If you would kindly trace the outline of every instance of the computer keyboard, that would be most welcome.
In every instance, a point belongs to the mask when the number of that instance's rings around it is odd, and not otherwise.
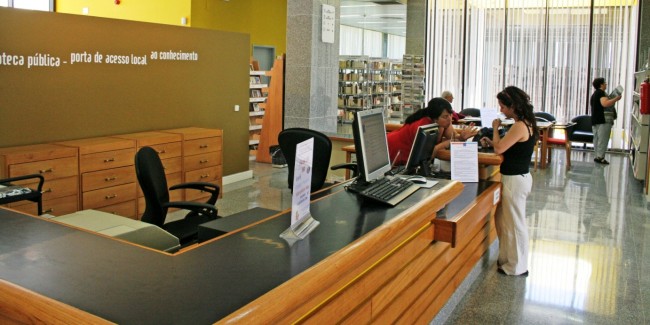
[[[394,206],[419,189],[419,186],[410,181],[396,177],[393,178],[385,177],[372,183],[366,188],[359,192],[359,195],[369,198],[373,200],[387,204],[391,206]]]

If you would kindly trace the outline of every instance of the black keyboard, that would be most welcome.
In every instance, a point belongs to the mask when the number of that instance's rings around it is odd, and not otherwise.
[[[359,192],[359,194],[370,199],[387,204],[391,206],[394,206],[419,189],[419,186],[410,181],[397,177],[391,178],[385,177],[372,183],[366,188]]]

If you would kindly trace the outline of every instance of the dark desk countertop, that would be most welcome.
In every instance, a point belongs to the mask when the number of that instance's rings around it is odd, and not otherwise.
[[[36,218],[0,209],[0,278],[101,317],[121,324],[170,323],[186,323],[201,324],[215,322],[261,296],[381,225],[400,215],[404,210],[431,194],[449,181],[443,180],[431,190],[421,189],[394,208],[363,203],[357,196],[339,187],[328,191],[329,196],[311,203],[311,214],[321,223],[309,237],[290,246],[278,235],[289,226],[290,217],[287,211],[272,219],[250,228],[205,243],[189,251],[171,256]],[[445,211],[448,216],[458,212],[489,186],[492,182],[466,183],[463,193],[449,204]]]

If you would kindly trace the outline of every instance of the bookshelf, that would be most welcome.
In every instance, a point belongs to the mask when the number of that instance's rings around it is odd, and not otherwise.
[[[250,77],[249,94],[249,140],[248,144],[249,148],[249,160],[255,160],[258,152],[261,136],[261,132],[263,128],[263,118],[265,114],[268,89],[268,85],[262,83],[262,76],[267,75],[266,71],[260,71],[258,62],[255,60],[251,60],[249,73]]]
[[[284,64],[285,60],[284,55],[276,58],[270,71],[264,73],[270,80],[267,86],[263,87],[262,94],[265,100],[258,103],[259,110],[256,110],[256,102],[251,102],[251,107],[252,111],[249,111],[249,119],[252,121],[249,127],[249,131],[254,139],[249,139],[249,147],[252,141],[257,141],[255,145],[255,154],[252,158],[258,162],[267,163],[271,163],[270,147],[278,144],[277,139],[279,133],[283,130],[284,84]]]
[[[393,109],[401,110],[401,93],[402,89],[401,62],[380,58],[371,58],[367,56],[340,56],[339,63],[338,108],[343,122],[348,122],[352,119],[351,114],[355,111],[381,107],[392,113]]]
[[[402,121],[418,110],[425,107],[424,79],[425,71],[424,56],[420,55],[414,55],[404,54],[402,62],[402,71],[401,75],[402,81],[401,86],[402,84]]]

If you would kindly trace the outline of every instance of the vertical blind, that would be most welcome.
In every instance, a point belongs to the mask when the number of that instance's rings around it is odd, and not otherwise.
[[[495,96],[505,86],[514,85],[528,92],[536,111],[549,112],[561,121],[568,121],[575,116],[590,113],[589,98],[593,92],[591,81],[597,77],[604,77],[608,82],[608,91],[620,84],[626,89],[625,97],[617,106],[619,117],[614,126],[611,148],[627,148],[625,130],[629,129],[629,121],[634,75],[638,18],[638,4],[632,0],[488,0],[478,1],[430,0],[427,27],[427,97],[436,97],[444,90],[451,90],[455,95],[454,109],[492,107],[498,106]]]
[[[405,49],[406,38],[398,35],[386,34],[386,42],[384,42],[384,33],[355,27],[344,25],[340,25],[340,34],[339,55],[365,55],[378,58],[383,57],[394,59],[401,59],[404,53]]]

